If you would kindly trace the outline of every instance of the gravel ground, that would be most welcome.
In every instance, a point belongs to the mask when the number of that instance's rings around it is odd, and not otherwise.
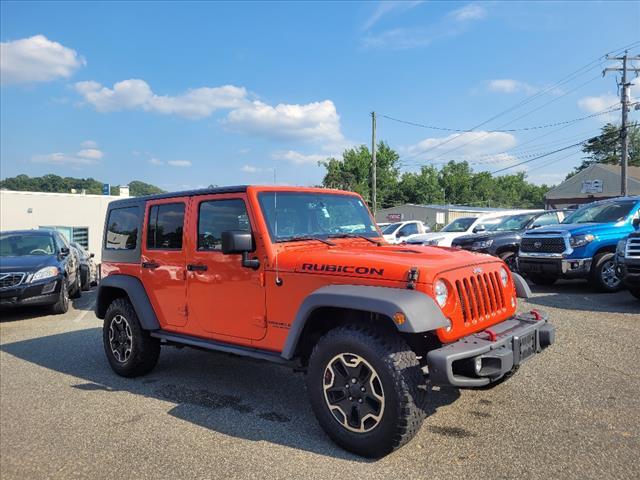
[[[558,330],[556,344],[524,365],[513,378],[492,388],[477,390],[442,389],[431,392],[430,415],[416,438],[406,447],[378,461],[365,460],[346,453],[331,443],[316,423],[306,398],[303,376],[274,365],[188,349],[164,349],[158,367],[146,377],[131,380],[118,377],[108,367],[102,348],[100,322],[92,313],[95,292],[85,293],[65,316],[47,316],[42,310],[3,311],[0,326],[0,476],[3,480],[33,478],[268,478],[272,479],[327,478],[542,478],[638,478],[640,467],[640,375],[637,367],[640,363],[640,304],[626,292],[610,295],[593,294],[582,283],[562,283],[553,287],[535,288],[535,296],[520,307],[546,308]]]

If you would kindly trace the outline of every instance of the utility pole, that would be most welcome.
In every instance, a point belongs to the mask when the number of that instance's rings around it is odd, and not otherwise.
[[[372,194],[371,198],[372,204],[372,209],[375,218],[377,211],[377,172],[376,149],[376,115],[375,111],[371,111],[372,123],[372,172],[371,170]]]
[[[606,68],[603,72],[603,76],[608,72],[622,72],[622,79],[620,85],[621,91],[622,116],[620,133],[621,143],[621,196],[628,196],[628,185],[627,176],[629,140],[628,135],[628,115],[630,99],[630,88],[632,84],[628,79],[627,74],[630,70],[636,73],[640,72],[640,68],[633,67],[629,68],[627,63],[631,60],[640,60],[639,56],[631,57],[628,56],[628,51],[621,57],[612,57],[607,54],[606,60],[613,60],[622,61],[622,66],[615,68]]]

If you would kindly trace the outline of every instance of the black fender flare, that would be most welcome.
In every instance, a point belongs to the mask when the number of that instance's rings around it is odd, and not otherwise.
[[[121,274],[112,274],[102,279],[99,285],[96,303],[96,317],[103,319],[106,313],[108,306],[113,298],[122,295],[114,295],[114,290],[121,290],[126,294],[134,308],[140,322],[141,326],[144,330],[158,330],[160,327],[158,320],[142,282],[134,276]]]
[[[448,326],[450,323],[436,303],[431,297],[419,291],[396,288],[352,285],[329,285],[318,289],[308,295],[299,308],[291,326],[281,354],[285,359],[292,359],[307,321],[315,309],[326,307],[337,307],[376,313],[392,318],[396,313],[401,312],[406,316],[405,322],[400,325],[394,324],[400,332],[411,333],[422,333]]]

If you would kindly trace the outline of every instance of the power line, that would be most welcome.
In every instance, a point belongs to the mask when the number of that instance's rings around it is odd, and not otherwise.
[[[619,107],[612,110],[600,112],[574,119],[570,120],[541,125],[511,129],[496,130],[484,131],[487,133],[505,133],[512,132],[529,131],[555,127],[561,125],[577,123],[577,122],[592,118],[621,109]],[[415,122],[400,119],[389,116],[385,114],[379,114],[379,116],[400,123],[423,128],[442,131],[457,132],[465,133],[469,130],[433,126],[422,124]]]
[[[557,150],[540,155],[533,158],[501,169],[491,172],[492,175],[514,168],[521,165],[529,163],[534,161],[569,149],[584,144],[587,140],[583,140],[583,141],[558,149]]]

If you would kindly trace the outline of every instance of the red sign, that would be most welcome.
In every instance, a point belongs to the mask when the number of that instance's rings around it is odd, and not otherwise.
[[[392,222],[397,222],[402,220],[402,214],[398,213],[391,213],[387,215],[387,219]]]

